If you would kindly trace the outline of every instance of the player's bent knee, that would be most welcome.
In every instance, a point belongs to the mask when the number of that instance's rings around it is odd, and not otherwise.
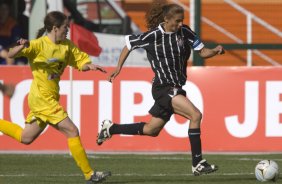
[[[31,138],[26,138],[22,137],[21,142],[21,143],[26,145],[30,145],[35,139]]]
[[[71,133],[78,136],[79,134],[78,128],[75,126],[71,128],[70,131]]]
[[[195,111],[194,114],[193,114],[191,119],[195,122],[201,122],[202,118],[202,113],[199,111]]]
[[[68,127],[68,129],[61,131],[64,135],[65,133],[65,136],[69,138],[70,137],[75,137],[79,136],[79,132],[77,127],[75,126],[70,126],[72,127]]]
[[[156,137],[160,134],[159,133],[155,133],[150,135],[152,137]]]
[[[79,131],[77,127],[74,127],[71,131],[72,136],[74,137],[79,136]]]
[[[156,130],[151,130],[153,131],[149,131],[147,135],[151,136],[152,137],[157,137],[159,135],[160,131]]]

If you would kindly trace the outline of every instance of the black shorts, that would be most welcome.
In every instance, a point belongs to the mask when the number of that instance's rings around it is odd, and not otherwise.
[[[170,120],[170,118],[174,112],[173,109],[171,101],[173,97],[180,94],[181,95],[186,96],[186,91],[181,88],[181,87],[161,86],[153,85],[152,88],[152,95],[155,101],[154,105],[152,107],[149,111],[149,112],[152,116],[157,117],[162,119],[166,122]]]

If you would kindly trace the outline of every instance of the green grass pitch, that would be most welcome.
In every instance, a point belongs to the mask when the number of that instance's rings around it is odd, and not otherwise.
[[[89,154],[91,165],[98,170],[108,170],[112,171],[112,176],[102,183],[115,184],[182,184],[186,183],[197,184],[248,184],[259,183],[254,176],[254,170],[255,166],[260,160],[267,159],[271,159],[277,162],[280,167],[282,167],[282,154],[249,154],[245,155],[241,154],[205,154],[205,158],[211,163],[215,163],[219,166],[219,170],[215,173],[196,177],[191,174],[191,158],[190,154]],[[70,155],[66,154],[0,154],[0,184],[76,184],[85,183],[83,176]],[[281,177],[276,183],[282,183]]]

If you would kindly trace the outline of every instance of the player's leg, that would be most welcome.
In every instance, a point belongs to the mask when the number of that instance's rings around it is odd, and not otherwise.
[[[22,128],[18,125],[14,123],[4,120],[0,120],[0,131],[6,135],[7,135],[15,139],[19,142],[25,144],[29,144],[33,142],[40,134],[44,129],[46,127],[41,127],[37,124],[37,120],[33,120],[32,122],[28,123],[25,124],[25,128],[24,129]]]
[[[216,171],[218,168],[217,166],[208,164],[206,160],[202,159],[202,152],[200,134],[201,134],[200,127],[202,116],[201,112],[196,108],[192,102],[183,95],[177,95],[172,98],[172,106],[173,108],[175,113],[180,115],[188,119],[190,119],[190,123],[188,133],[191,147],[192,157],[192,172],[196,175],[204,174]]]
[[[190,120],[189,128],[188,133],[190,141],[192,154],[193,166],[196,166],[202,159],[200,133],[200,126],[202,115],[200,111],[193,105],[191,101],[184,96],[182,95],[176,95],[172,100],[172,105],[175,113],[180,115]]]
[[[7,135],[16,140],[19,142],[21,142],[21,139],[23,128],[16,124],[2,119],[0,119],[0,130],[3,134]]]
[[[155,137],[158,136],[158,135],[164,126],[166,122],[163,119],[155,117],[152,117],[147,123],[143,122],[128,124],[114,124],[110,127],[109,131],[110,135],[118,134],[135,135],[146,135]]]
[[[24,144],[30,144],[40,135],[42,131],[46,128],[47,124],[42,121],[39,119],[35,119],[30,122],[26,122],[25,127],[23,130],[21,138],[21,142]]]
[[[143,135],[153,136],[154,137],[158,136],[161,131],[165,125],[167,121],[166,121],[161,118],[155,117],[153,116],[150,120],[150,121],[145,124],[143,128]]]
[[[84,148],[81,142],[78,130],[74,123],[68,117],[55,125],[51,125],[61,132],[67,137],[68,141],[68,145],[71,153],[78,166],[79,166],[82,171],[84,175],[86,180],[91,183],[92,182],[96,182],[100,181],[104,179],[112,173],[108,172],[100,172],[96,171],[94,172],[90,165]]]
[[[104,120],[102,123],[102,127],[97,137],[96,143],[100,146],[103,142],[112,137],[112,135],[118,134],[133,135],[144,135],[151,136],[155,137],[159,135],[160,132],[166,123],[163,119],[156,117],[153,116],[150,121],[146,122],[148,123],[142,122],[127,124],[119,124],[113,123],[109,120]]]
[[[109,129],[109,132],[110,136],[116,134],[136,135],[143,135],[154,136],[152,137],[158,136],[159,133],[162,129],[166,122],[163,119],[155,117],[152,117],[147,123],[143,122],[134,123],[128,124],[114,124],[113,122]]]
[[[115,124],[108,120],[103,121],[101,130],[100,131],[97,137],[96,141],[98,145],[100,145],[105,141],[115,134],[139,135],[143,135],[152,136],[156,137],[170,118],[173,113],[172,111],[171,102],[171,98],[168,94],[170,89],[170,87],[158,87],[153,85],[152,88],[152,93],[155,100],[155,102],[153,106],[149,111],[152,116],[151,120],[147,123],[143,122],[136,123],[122,124]]]

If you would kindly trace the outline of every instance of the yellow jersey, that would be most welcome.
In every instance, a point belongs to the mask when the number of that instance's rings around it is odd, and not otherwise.
[[[48,36],[44,36],[37,39],[30,41],[30,45],[28,48],[24,48],[22,51],[17,54],[17,56],[23,56],[28,57],[34,80],[33,79],[28,98],[29,107],[31,111],[27,118],[26,122],[29,122],[36,118],[44,122],[55,124],[67,117],[67,113],[66,113],[59,103],[59,84],[60,78],[63,73],[67,65],[71,66],[81,71],[83,65],[87,63],[91,63],[89,56],[74,45],[71,41],[67,39],[63,41],[58,44],[53,43]]]

